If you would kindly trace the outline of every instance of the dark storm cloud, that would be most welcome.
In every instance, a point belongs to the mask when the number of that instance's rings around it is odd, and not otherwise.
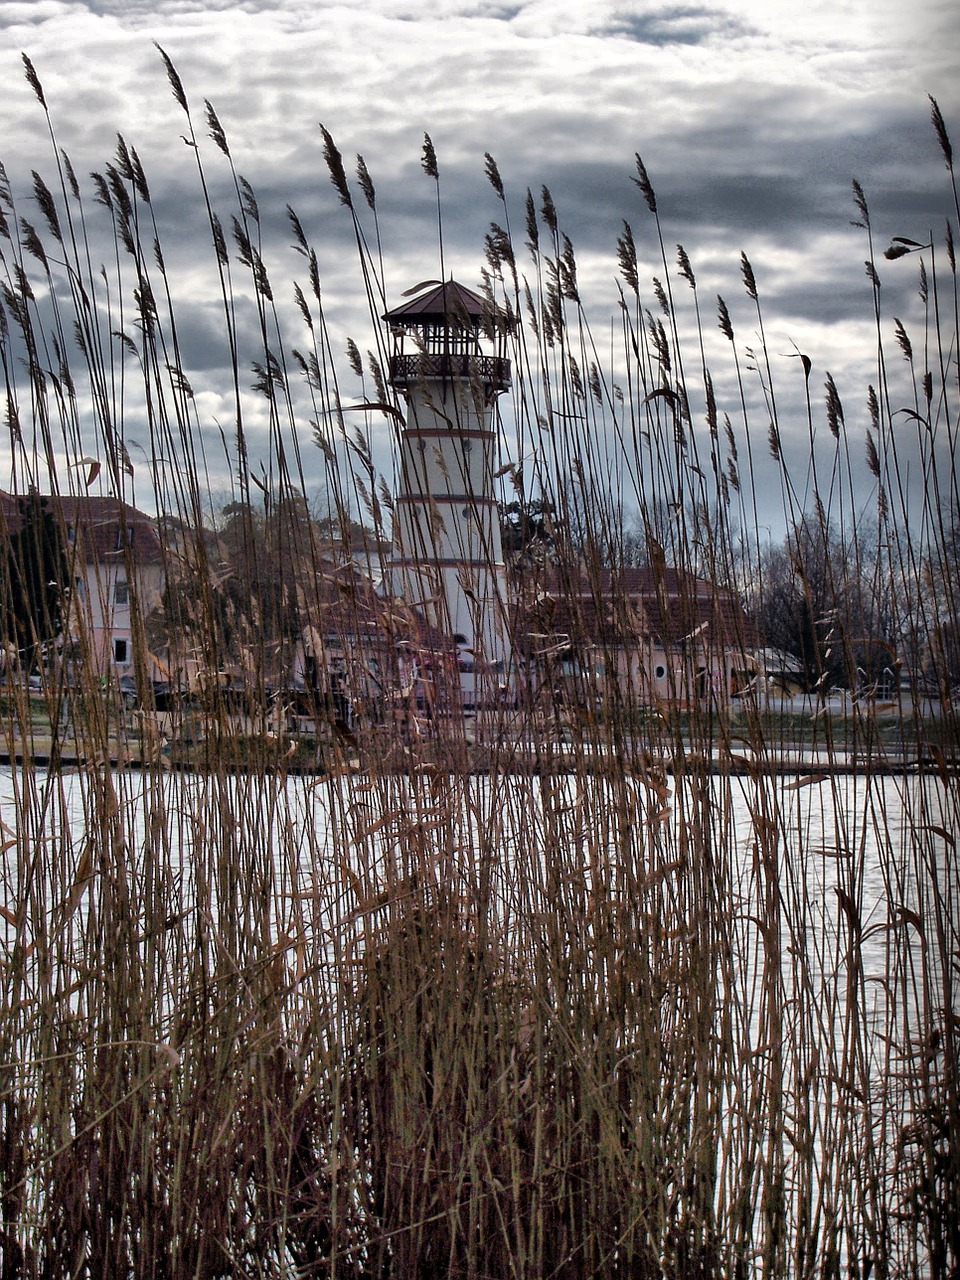
[[[237,166],[256,190],[264,252],[285,344],[305,344],[309,336],[292,299],[295,279],[304,285],[308,264],[294,250],[285,206],[293,205],[316,252],[334,356],[340,362],[348,334],[365,350],[374,336],[356,257],[352,223],[329,182],[318,122],[329,126],[340,148],[370,244],[374,224],[353,179],[356,153],[362,151],[378,189],[388,301],[440,270],[435,186],[419,165],[424,132],[430,132],[439,156],[445,270],[477,284],[489,223],[506,217],[484,174],[484,152],[494,153],[503,177],[521,271],[534,271],[524,249],[524,193],[548,187],[576,250],[587,315],[601,332],[617,312],[616,242],[626,218],[635,230],[645,299],[651,275],[665,275],[655,225],[633,180],[635,151],[643,156],[658,197],[669,272],[685,318],[692,301],[676,278],[675,245],[682,242],[695,267],[718,385],[727,390],[723,345],[715,335],[714,294],[727,298],[741,342],[752,345],[755,321],[740,280],[740,251],[746,251],[756,271],[773,351],[784,371],[788,419],[804,420],[794,343],[814,360],[816,387],[830,367],[859,404],[872,361],[865,235],[852,227],[851,179],[861,181],[872,211],[878,253],[894,234],[924,240],[951,212],[946,176],[928,118],[927,90],[937,94],[951,124],[960,116],[950,5],[931,0],[915,7],[906,29],[897,0],[878,0],[869,13],[835,4],[674,5],[577,0],[536,0],[489,6],[470,0],[373,0],[360,9],[287,0],[279,4],[64,2],[4,5],[7,50],[0,55],[7,91],[0,105],[1,154],[17,187],[20,210],[31,217],[30,169],[52,169],[43,116],[22,78],[18,48],[34,56],[62,144],[72,154],[82,185],[111,158],[118,130],[137,147],[146,169],[175,305],[183,364],[196,387],[198,427],[215,455],[229,408],[230,362],[207,219],[185,116],[172,97],[153,39],[169,50],[190,99],[211,198],[229,241],[244,388],[262,342],[250,282],[229,232],[238,205],[228,164],[205,135],[203,98],[215,102]],[[916,266],[910,261],[881,265],[884,313],[916,319]],[[95,253],[110,261],[110,228],[102,224]],[[341,369],[346,395],[357,389]]]
[[[657,46],[672,44],[699,44],[718,37],[743,35],[750,29],[732,16],[704,6],[665,6],[650,9],[645,12],[617,11],[612,15],[607,34]]]

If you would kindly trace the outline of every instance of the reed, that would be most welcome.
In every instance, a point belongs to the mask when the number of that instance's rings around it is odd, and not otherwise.
[[[197,177],[231,378],[232,416],[221,437],[235,504],[212,531],[209,455],[146,173],[126,142],[84,187],[51,132],[51,172],[24,201],[2,182],[2,361],[13,494],[44,491],[74,581],[79,554],[62,513],[76,495],[132,495],[132,439],[142,442],[159,523],[165,595],[138,597],[135,545],[117,549],[131,585],[133,671],[142,690],[158,649],[181,661],[203,691],[193,718],[202,735],[177,759],[150,704],[132,709],[93,673],[97,638],[82,607],[71,612],[72,659],[36,613],[29,636],[5,622],[7,649],[47,656],[41,691],[7,653],[0,870],[0,1276],[535,1277],[956,1276],[960,1265],[960,1092],[955,991],[960,944],[957,677],[957,293],[953,244],[895,242],[886,271],[919,269],[925,328],[911,337],[874,291],[877,371],[865,434],[849,425],[835,380],[808,401],[811,486],[790,471],[779,389],[764,345],[747,357],[721,299],[718,343],[686,249],[674,267],[651,178],[637,157],[638,216],[649,217],[657,261],[645,265],[629,224],[617,247],[622,349],[606,358],[593,338],[571,242],[548,190],[514,201],[488,156],[494,215],[484,273],[491,300],[515,315],[510,433],[533,463],[512,473],[519,524],[516,593],[531,608],[558,585],[568,633],[591,629],[593,649],[572,671],[544,641],[514,706],[492,712],[479,735],[455,713],[422,725],[382,711],[347,727],[326,702],[308,744],[271,715],[269,693],[308,619],[335,615],[345,653],[376,605],[334,566],[389,535],[391,491],[377,474],[370,432],[398,406],[385,382],[384,283],[376,191],[362,161],[356,190],[328,133],[324,152],[356,246],[358,291],[370,301],[370,355],[338,350],[320,281],[321,253],[290,211],[301,281],[290,305],[272,285],[273,259],[253,187],[235,171],[225,131],[208,103],[202,134],[174,66],[166,63]],[[637,682],[605,680],[640,624],[607,584],[638,558],[650,566],[662,600],[674,569],[711,586],[718,609],[732,587],[759,618],[785,572],[811,623],[810,676],[818,685],[862,683],[868,638],[938,691],[937,715],[922,714],[921,688],[847,702],[845,711],[788,714],[750,691],[740,698],[642,697]],[[787,537],[778,563],[761,537],[756,492],[776,475]],[[384,684],[402,686],[396,646],[413,624],[398,601],[382,612]],[[14,618],[29,555],[6,528],[1,567],[6,619]],[[749,611],[734,612],[727,644],[746,659],[759,639]],[[308,450],[324,459],[326,511],[310,513]],[[905,432],[914,432],[925,484],[918,499],[905,483]],[[243,723],[216,673],[242,667],[248,696]],[[743,257],[742,283],[762,334],[762,272]],[[236,204],[215,208],[210,165],[226,166]],[[872,275],[880,278],[866,198],[854,189]],[[934,125],[953,181],[947,126],[934,103]],[[855,483],[861,452],[872,477],[869,507]],[[438,158],[424,149],[442,230]],[[366,408],[347,413],[351,368]],[[797,753],[816,766],[783,771]]]

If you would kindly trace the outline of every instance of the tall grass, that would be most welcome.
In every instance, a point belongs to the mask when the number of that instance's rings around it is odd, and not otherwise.
[[[51,132],[53,168],[25,204],[4,184],[2,343],[13,489],[89,492],[93,452],[113,493],[131,495],[130,432],[146,447],[171,584],[162,618],[134,599],[134,659],[142,688],[151,650],[166,636],[207,676],[206,737],[185,771],[173,767],[147,706],[139,768],[112,767],[123,710],[118,689],[51,656],[42,695],[11,676],[4,691],[3,818],[0,997],[0,1274],[5,1277],[417,1276],[957,1276],[960,1265],[960,1094],[955,989],[960,938],[956,713],[946,697],[932,721],[916,699],[857,703],[846,717],[775,715],[762,700],[642,699],[638,684],[600,679],[641,624],[604,584],[633,551],[623,533],[632,511],[662,591],[670,568],[756,594],[766,571],[755,495],[762,465],[775,468],[793,552],[864,524],[852,457],[867,449],[877,552],[828,560],[821,652],[836,644],[854,676],[860,652],[839,605],[865,593],[888,604],[895,633],[947,693],[949,628],[960,622],[950,538],[957,522],[957,299],[953,243],[917,247],[927,327],[912,340],[876,307],[877,367],[866,439],[849,428],[832,378],[823,406],[810,401],[812,492],[789,471],[772,364],[763,345],[747,359],[721,301],[732,402],[720,403],[707,361],[712,329],[685,250],[678,265],[695,307],[677,299],[656,196],[638,157],[639,214],[649,218],[661,261],[643,267],[629,226],[619,244],[622,351],[606,361],[592,339],[573,249],[548,191],[524,201],[526,259],[510,234],[512,199],[487,160],[498,213],[486,245],[490,297],[516,317],[511,428],[532,464],[515,477],[520,500],[545,503],[546,523],[524,549],[517,592],[531,602],[557,588],[570,634],[580,612],[606,620],[574,675],[561,667],[560,629],[537,631],[517,699],[474,728],[452,713],[419,727],[400,715],[328,734],[318,775],[294,774],[295,747],[264,720],[237,754],[236,732],[212,674],[239,663],[262,707],[291,628],[329,608],[330,563],[303,517],[308,449],[321,448],[331,515],[344,555],[356,513],[388,535],[390,494],[377,478],[367,432],[345,414],[339,380],[352,363],[367,403],[389,403],[376,194],[364,165],[356,191],[328,134],[325,155],[357,246],[358,286],[371,303],[371,356],[333,349],[315,252],[296,213],[290,217],[304,281],[295,291],[298,337],[272,284],[255,191],[233,168],[227,137],[209,105],[202,136],[174,67],[166,66],[191,145],[220,298],[234,409],[221,438],[239,499],[231,557],[201,530],[211,507],[201,420],[145,172],[125,142],[85,190]],[[900,376],[906,368],[925,486],[915,510],[901,468]],[[337,597],[345,647],[370,603],[349,583]],[[227,165],[237,200],[229,216],[214,207],[207,164]],[[391,642],[411,635],[411,619],[395,601],[380,620]],[[746,257],[741,278],[762,332],[761,291]],[[265,429],[264,463],[249,450],[253,427]],[[826,425],[830,457],[815,451],[813,424]],[[936,108],[933,120],[949,165],[949,138]],[[857,188],[858,217],[870,237],[869,209]],[[911,769],[886,773],[905,749]]]

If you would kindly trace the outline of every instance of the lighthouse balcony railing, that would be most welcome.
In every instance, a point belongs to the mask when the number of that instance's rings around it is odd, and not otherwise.
[[[390,361],[390,380],[396,386],[408,385],[429,379],[468,379],[484,386],[491,386],[498,390],[505,390],[510,386],[511,366],[509,359],[482,354],[440,353],[420,353],[411,354],[395,354]]]

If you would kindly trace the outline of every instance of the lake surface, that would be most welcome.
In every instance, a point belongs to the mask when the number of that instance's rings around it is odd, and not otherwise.
[[[276,928],[291,928],[291,903],[311,900],[315,928],[334,929],[350,892],[380,893],[423,869],[423,858],[459,863],[466,888],[490,872],[494,910],[506,921],[549,894],[551,862],[584,879],[592,891],[624,894],[632,882],[683,862],[691,850],[720,866],[719,890],[742,915],[732,933],[748,952],[758,947],[750,919],[769,907],[769,880],[775,880],[785,947],[801,948],[809,974],[836,984],[847,961],[851,929],[864,977],[878,980],[872,997],[880,1002],[891,961],[890,931],[905,931],[915,949],[926,917],[939,918],[954,904],[958,791],[935,778],[838,776],[815,779],[715,777],[693,781],[627,780],[612,793],[607,779],[514,776],[286,778],[95,771],[53,772],[0,768],[0,810],[5,842],[0,865],[0,937],[12,944],[13,917],[26,885],[54,912],[58,893],[69,895],[84,878],[83,859],[106,839],[135,880],[150,871],[168,897],[168,915],[193,909],[199,884],[217,883],[233,850],[241,872],[244,858],[273,896],[271,911]]]
[[[24,1088],[45,1088],[30,1072],[42,1059],[46,1017],[95,1026],[95,1008],[83,991],[120,934],[124,948],[142,948],[144,989],[136,989],[148,1041],[177,1046],[177,1062],[191,1047],[175,1030],[180,1009],[208,979],[214,988],[227,970],[257,983],[265,965],[280,965],[290,1043],[316,1022],[318,1002],[336,1027],[342,996],[366,947],[380,945],[410,906],[437,902],[496,955],[506,977],[535,991],[537,1001],[586,1000],[591,1016],[617,1018],[608,993],[647,972],[638,1007],[663,1027],[665,1063],[696,1040],[711,1057],[711,1115],[716,1115],[717,1203],[736,1200],[743,1163],[776,1126],[776,1151],[766,1148],[769,1176],[779,1178],[798,1233],[813,1202],[825,1220],[843,1221],[847,1251],[883,1207],[913,1203],[926,1175],[916,1139],[946,1076],[940,1046],[952,1032],[952,958],[960,953],[957,858],[958,790],[955,781],[915,776],[789,778],[701,775],[447,775],[430,768],[407,775],[274,778],[88,769],[58,773],[0,769],[0,945],[6,1013],[20,1020],[5,1042],[10,1061],[23,1060]],[[629,1013],[612,1031],[626,1063],[634,1052],[638,1030]],[[891,1253],[914,1249],[912,1228],[893,1226]],[[671,1089],[688,1090],[690,1075],[680,1062]]]

